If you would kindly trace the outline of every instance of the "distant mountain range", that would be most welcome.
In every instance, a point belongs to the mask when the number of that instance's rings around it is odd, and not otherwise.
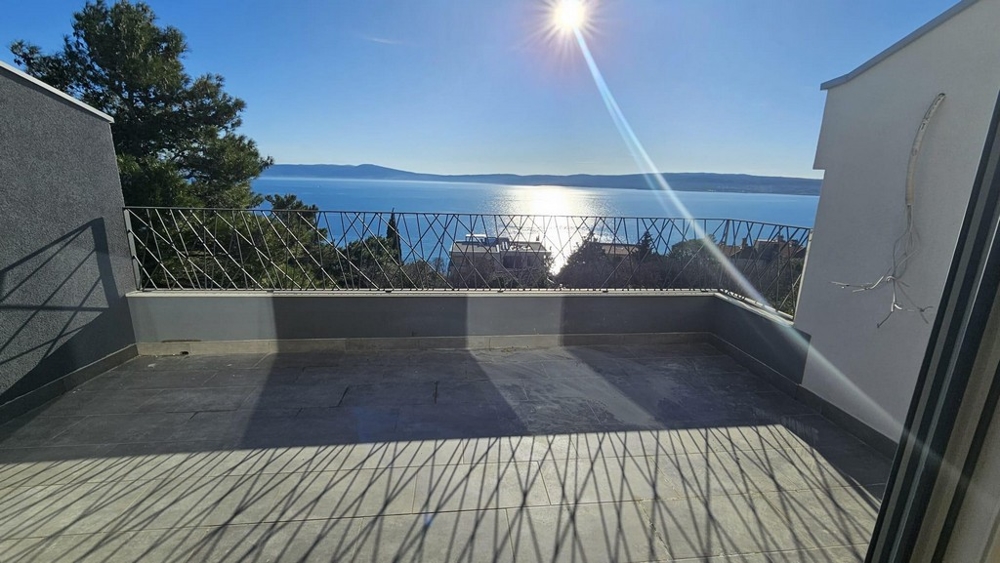
[[[271,166],[262,177],[322,178],[343,179],[483,183],[510,185],[550,185],[587,188],[652,189],[646,175],[639,174],[619,175],[527,175],[505,174],[447,175],[417,173],[388,168],[370,164],[348,165],[318,164],[314,165],[292,164],[280,164]],[[756,176],[740,174],[688,173],[662,173],[664,177],[673,189],[681,191],[761,193],[801,195],[819,195],[821,180],[802,178]]]

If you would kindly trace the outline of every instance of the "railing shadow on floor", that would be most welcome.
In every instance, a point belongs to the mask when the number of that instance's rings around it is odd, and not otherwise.
[[[800,404],[772,389],[706,344],[653,347],[593,347],[511,352],[436,351],[403,353],[141,358],[90,383],[23,426],[0,434],[0,549],[10,560],[315,561],[658,561],[726,553],[744,561],[832,561],[863,555],[888,468],[887,461]],[[129,414],[110,414],[130,400],[141,403]],[[123,401],[89,402],[109,394]],[[154,380],[171,387],[141,389]],[[238,408],[221,410],[235,396]]]

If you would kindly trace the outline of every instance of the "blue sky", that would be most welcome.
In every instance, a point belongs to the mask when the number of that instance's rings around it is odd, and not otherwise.
[[[185,62],[191,73],[215,72],[226,77],[228,90],[247,101],[243,130],[280,163],[368,163],[432,173],[629,173],[638,171],[604,106],[578,50],[570,43],[545,37],[549,18],[544,0],[299,0],[284,3],[256,0],[150,0],[162,23],[176,26],[186,34],[191,50]],[[697,171],[819,177],[812,164],[825,97],[818,84],[849,71],[955,3],[946,0],[588,0],[591,19],[587,42],[615,97],[655,163],[662,171]],[[50,50],[58,46],[82,0],[31,0],[6,11],[0,22],[0,42],[26,39]],[[0,59],[13,62],[6,48]]]

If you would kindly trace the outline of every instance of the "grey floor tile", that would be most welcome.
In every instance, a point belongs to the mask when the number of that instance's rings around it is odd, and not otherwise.
[[[159,389],[129,389],[87,390],[81,387],[73,390],[40,408],[37,412],[38,417],[65,416],[80,416],[136,413],[142,411],[142,406],[151,399],[163,391]]]
[[[389,441],[394,439],[399,412],[395,407],[339,407],[323,409],[302,409],[300,416],[260,417],[252,410],[246,423],[237,432],[236,443],[239,448],[263,448],[317,446]],[[199,413],[197,416],[226,413]]]
[[[666,556],[667,551],[654,526],[638,503],[628,502],[613,504],[596,504],[573,506],[532,507],[507,510],[511,539],[516,561],[532,562],[595,561],[640,562],[658,560]]]
[[[466,450],[470,448],[471,439],[433,439],[427,440],[395,441],[371,444],[369,454],[364,463],[364,467],[410,467],[419,468],[440,467],[465,463]]]
[[[99,416],[87,417],[82,423],[74,425],[49,441],[53,445],[108,444],[165,441],[170,440],[178,428],[192,417],[192,413],[137,413],[135,414]]]
[[[571,446],[576,439],[575,435],[544,435],[534,436],[502,436],[469,440],[463,452],[463,462],[471,464],[487,463],[536,462],[540,463],[546,461],[562,461],[577,457]]]
[[[778,392],[778,389],[762,379],[748,372],[744,371],[732,373],[694,373],[686,375],[683,379],[684,383],[694,388],[714,394],[725,395],[736,395],[748,393],[771,393]]]
[[[288,512],[298,480],[295,473],[273,473],[236,476],[213,476],[171,479],[145,482],[148,487],[147,492],[123,513],[120,520],[123,529],[129,531],[191,527],[281,520]]]
[[[11,539],[123,531],[121,527],[128,519],[127,515],[130,507],[148,495],[151,490],[150,482],[133,482],[113,483],[92,483],[1,489],[0,494],[0,537]]]
[[[887,483],[891,470],[892,461],[864,445],[840,449],[828,448],[815,449],[815,455],[810,458],[812,465],[808,467],[822,486],[848,486],[859,485],[863,486],[883,484]]]
[[[614,388],[591,396],[599,398],[586,400],[593,411],[598,424],[595,429],[618,432],[622,431],[653,430],[664,428],[664,423],[658,415],[658,409],[643,404],[643,400]]]
[[[409,366],[427,364],[431,364],[449,366],[463,367],[473,362],[472,355],[468,350],[456,349],[431,349],[429,350],[419,350],[407,351],[397,354],[391,358],[393,365],[402,365]]]
[[[878,511],[879,501],[869,492],[863,489],[844,488],[828,490],[817,489],[774,493],[764,495],[768,503],[772,505],[786,533],[793,540],[785,545],[789,548],[799,548],[826,547],[861,544],[869,541]]]
[[[748,553],[744,554],[723,555],[713,556],[675,559],[671,559],[658,561],[652,561],[647,563],[772,563],[767,554],[761,553]]]
[[[301,385],[341,384],[350,386],[357,385],[386,383],[390,377],[392,371],[390,367],[378,364],[347,363],[342,365],[314,367],[308,366],[301,368],[301,374],[295,381]]]
[[[186,412],[215,411],[230,411],[239,409],[246,399],[255,389],[251,387],[220,387],[212,388],[164,389],[141,404],[140,410],[144,412]]]
[[[439,405],[486,404],[498,404],[503,405],[528,400],[523,385],[513,383],[495,382],[484,380],[464,381],[444,381],[438,382],[435,388],[434,403]]]
[[[57,445],[56,438],[80,425],[86,418],[82,416],[68,417],[37,417],[32,414],[28,414],[0,426],[0,449],[9,448],[24,448]]]
[[[687,392],[682,395],[666,397],[662,404],[666,407],[659,410],[657,415],[667,423],[693,427],[751,426],[783,423],[791,417],[815,415],[815,411],[809,407],[780,392],[738,394],[734,395],[722,395],[705,392]]]
[[[868,549],[868,543],[858,545],[785,551],[779,552],[771,552],[767,554],[769,563],[863,563]]]
[[[549,361],[573,361],[577,358],[570,352],[562,348],[536,349],[524,349],[513,348],[507,349],[474,350],[470,353],[472,361],[480,364],[491,363],[533,363]]]
[[[204,387],[244,387],[251,386],[264,387],[270,385],[293,384],[302,374],[302,368],[246,368],[248,369],[220,370],[203,384]]]
[[[454,382],[481,379],[481,377],[477,377],[475,372],[470,373],[469,367],[466,362],[462,361],[451,363],[420,361],[418,356],[412,361],[405,361],[398,364],[389,365],[385,371],[385,376],[392,381],[404,381],[408,382],[429,381]]]
[[[661,374],[676,377],[691,374],[691,365],[686,357],[678,356],[658,356],[643,356],[633,358],[623,365],[628,368],[627,371],[630,375],[650,375]]]
[[[718,354],[714,355],[692,355],[685,358],[685,362],[690,368],[690,373],[694,376],[733,373],[749,374],[749,372],[744,366],[728,355]]]
[[[147,355],[136,357],[114,368],[109,372],[128,371],[126,372],[147,371],[160,371],[185,370],[190,359],[190,355],[176,355],[156,356]]]
[[[376,563],[387,561],[410,561],[479,563],[508,562],[513,560],[510,544],[510,534],[506,514],[501,510],[483,510],[442,513],[430,513],[366,518],[360,528],[356,561]]]
[[[606,377],[594,373],[588,366],[575,368],[575,375],[569,377],[564,374],[550,372],[551,367],[546,367],[546,374],[522,385],[529,400],[546,401],[553,401],[561,399],[598,400],[609,400],[613,397],[626,397],[625,392],[617,385]]]
[[[727,454],[710,452],[702,454],[688,454],[659,460],[658,469],[669,485],[673,495],[666,498],[689,497],[703,499],[723,495],[749,494],[774,491],[776,487],[768,480],[761,478],[760,472],[755,470],[748,461],[737,459]]]
[[[160,441],[183,442],[214,442],[222,444],[233,444],[235,440],[244,435],[248,429],[261,424],[257,411],[247,410],[228,410],[226,411],[206,411],[194,413],[177,413],[186,414],[190,417],[176,424],[164,439],[160,437]],[[288,416],[294,416],[299,411],[292,411]]]
[[[541,362],[514,363],[488,362],[478,364],[472,364],[467,368],[471,378],[478,378],[487,379],[498,384],[509,383],[527,385],[546,375]]]
[[[711,449],[705,429],[692,429],[670,430],[658,429],[651,430],[617,431],[596,432],[574,435],[572,443],[576,451],[576,456],[594,459],[601,457],[647,458],[670,458],[687,453],[703,453]]]
[[[629,369],[630,360],[623,358],[618,358],[596,359],[579,360],[582,369],[587,376],[591,377],[604,379],[613,385],[620,386],[627,382],[634,375],[634,370]]]
[[[811,421],[816,417],[805,417],[797,418],[789,417],[782,421],[755,425],[718,427],[708,429],[712,449],[716,451],[731,451],[765,449],[787,449],[803,447],[810,447],[810,443],[791,430],[785,423],[796,425],[801,421]]]
[[[723,352],[710,343],[702,342],[682,342],[678,343],[640,346],[629,346],[635,356],[688,357],[713,356],[723,355]]]
[[[288,520],[347,518],[412,513],[416,488],[415,481],[416,469],[389,467],[354,470],[300,473],[289,474],[288,480],[293,487],[282,501],[282,513],[279,519]]]
[[[436,385],[432,380],[417,381],[402,383],[374,383],[350,385],[347,389],[340,404],[347,406],[386,406],[425,405],[434,404]]]
[[[482,405],[469,404],[447,405],[432,404],[400,407],[399,422],[397,426],[397,440],[415,440],[469,438],[510,435],[521,430],[511,412],[511,407],[499,407],[490,404]]]
[[[83,477],[88,481],[97,482],[118,482],[142,480],[159,480],[183,478],[206,475],[218,475],[225,466],[229,451],[215,442],[157,442],[155,443],[142,443],[120,444],[112,447],[105,458]]]
[[[70,446],[68,447],[53,447],[21,448],[4,450],[0,449],[0,488],[67,484],[85,481],[90,475],[102,473],[107,465],[107,459],[111,446]]]
[[[593,346],[568,346],[564,347],[565,351],[577,359],[585,361],[589,363],[594,360],[617,360],[625,358],[630,358],[634,356],[634,352],[629,346],[613,345],[595,345]]]
[[[422,513],[449,512],[459,510],[476,510],[528,506],[549,505],[549,501],[538,464],[533,462],[512,462],[508,463],[485,463],[470,465],[425,466],[418,468],[415,474],[415,494],[413,512]]]
[[[224,372],[231,372],[235,370],[245,369],[254,367],[260,363],[266,355],[264,354],[232,354],[228,355],[188,355],[180,364],[184,369],[195,370],[218,370]]]
[[[186,557],[182,561],[207,561],[223,563],[234,563],[247,561],[277,563],[285,562],[304,563],[327,563],[343,561],[354,561],[358,545],[358,533],[361,523],[360,519],[331,519],[323,520],[272,522],[198,529],[199,534],[195,539],[184,542],[183,549],[178,551]],[[142,542],[144,538],[142,533],[136,535],[135,541]],[[156,534],[151,534],[150,540],[157,540]]]
[[[576,382],[585,377],[593,377],[594,373],[585,362],[572,358],[566,358],[564,359],[552,359],[539,362],[547,378],[539,381],[565,380],[563,383],[567,385],[571,383]]]
[[[266,355],[253,367],[257,369],[290,368],[316,368],[336,366],[356,361],[356,357],[349,355],[345,352],[333,352],[299,353],[275,353]]]
[[[752,554],[796,547],[771,507],[762,496],[733,495],[704,498],[688,497],[643,502],[643,507],[660,537],[666,546],[668,554],[665,560],[744,554]]]
[[[373,452],[373,444],[340,444],[333,445],[275,448],[247,449],[224,452],[226,458],[209,470],[209,474],[217,474],[234,475],[279,472],[347,471],[360,468],[373,466],[378,458]]]
[[[11,563],[70,561],[77,563],[103,563],[109,561],[139,561],[135,558],[122,557],[133,535],[128,533],[107,534],[90,534],[0,541],[0,548],[4,561]]]
[[[308,563],[352,560],[356,544],[355,520],[286,522],[246,525],[155,530],[129,533],[81,535],[44,539],[16,540],[0,543],[0,548],[10,558],[4,561],[71,561],[75,563],[134,562],[173,562],[210,561],[216,563],[255,561]]]
[[[503,411],[514,419],[518,427],[522,429],[522,433],[534,435],[545,435],[595,431],[602,427],[588,400],[563,398],[547,401],[528,401],[510,405]]]
[[[254,410],[267,409],[294,409],[312,407],[335,407],[341,404],[348,387],[346,383],[332,382],[303,384],[283,383],[268,384],[250,393],[241,408]]]
[[[170,370],[153,370],[137,371],[115,370],[93,379],[82,385],[80,389],[89,391],[113,389],[155,389],[178,388],[191,388],[200,387],[217,373],[215,370],[185,370],[174,369]]]
[[[849,449],[864,445],[859,439],[836,425],[824,417],[814,414],[809,416],[785,417],[776,422],[782,425],[799,439],[809,445],[821,451],[828,449]]]
[[[581,458],[562,461],[547,461],[540,464],[542,478],[550,500],[554,504],[564,504],[572,506],[589,503],[626,502],[679,496],[676,492],[669,488],[669,484],[652,466],[629,459],[600,457],[596,459]]]

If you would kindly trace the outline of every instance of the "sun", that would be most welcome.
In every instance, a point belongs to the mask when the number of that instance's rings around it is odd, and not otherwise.
[[[559,29],[566,32],[575,32],[581,30],[586,23],[587,15],[586,7],[582,0],[559,0],[554,9],[553,17],[555,26]]]

